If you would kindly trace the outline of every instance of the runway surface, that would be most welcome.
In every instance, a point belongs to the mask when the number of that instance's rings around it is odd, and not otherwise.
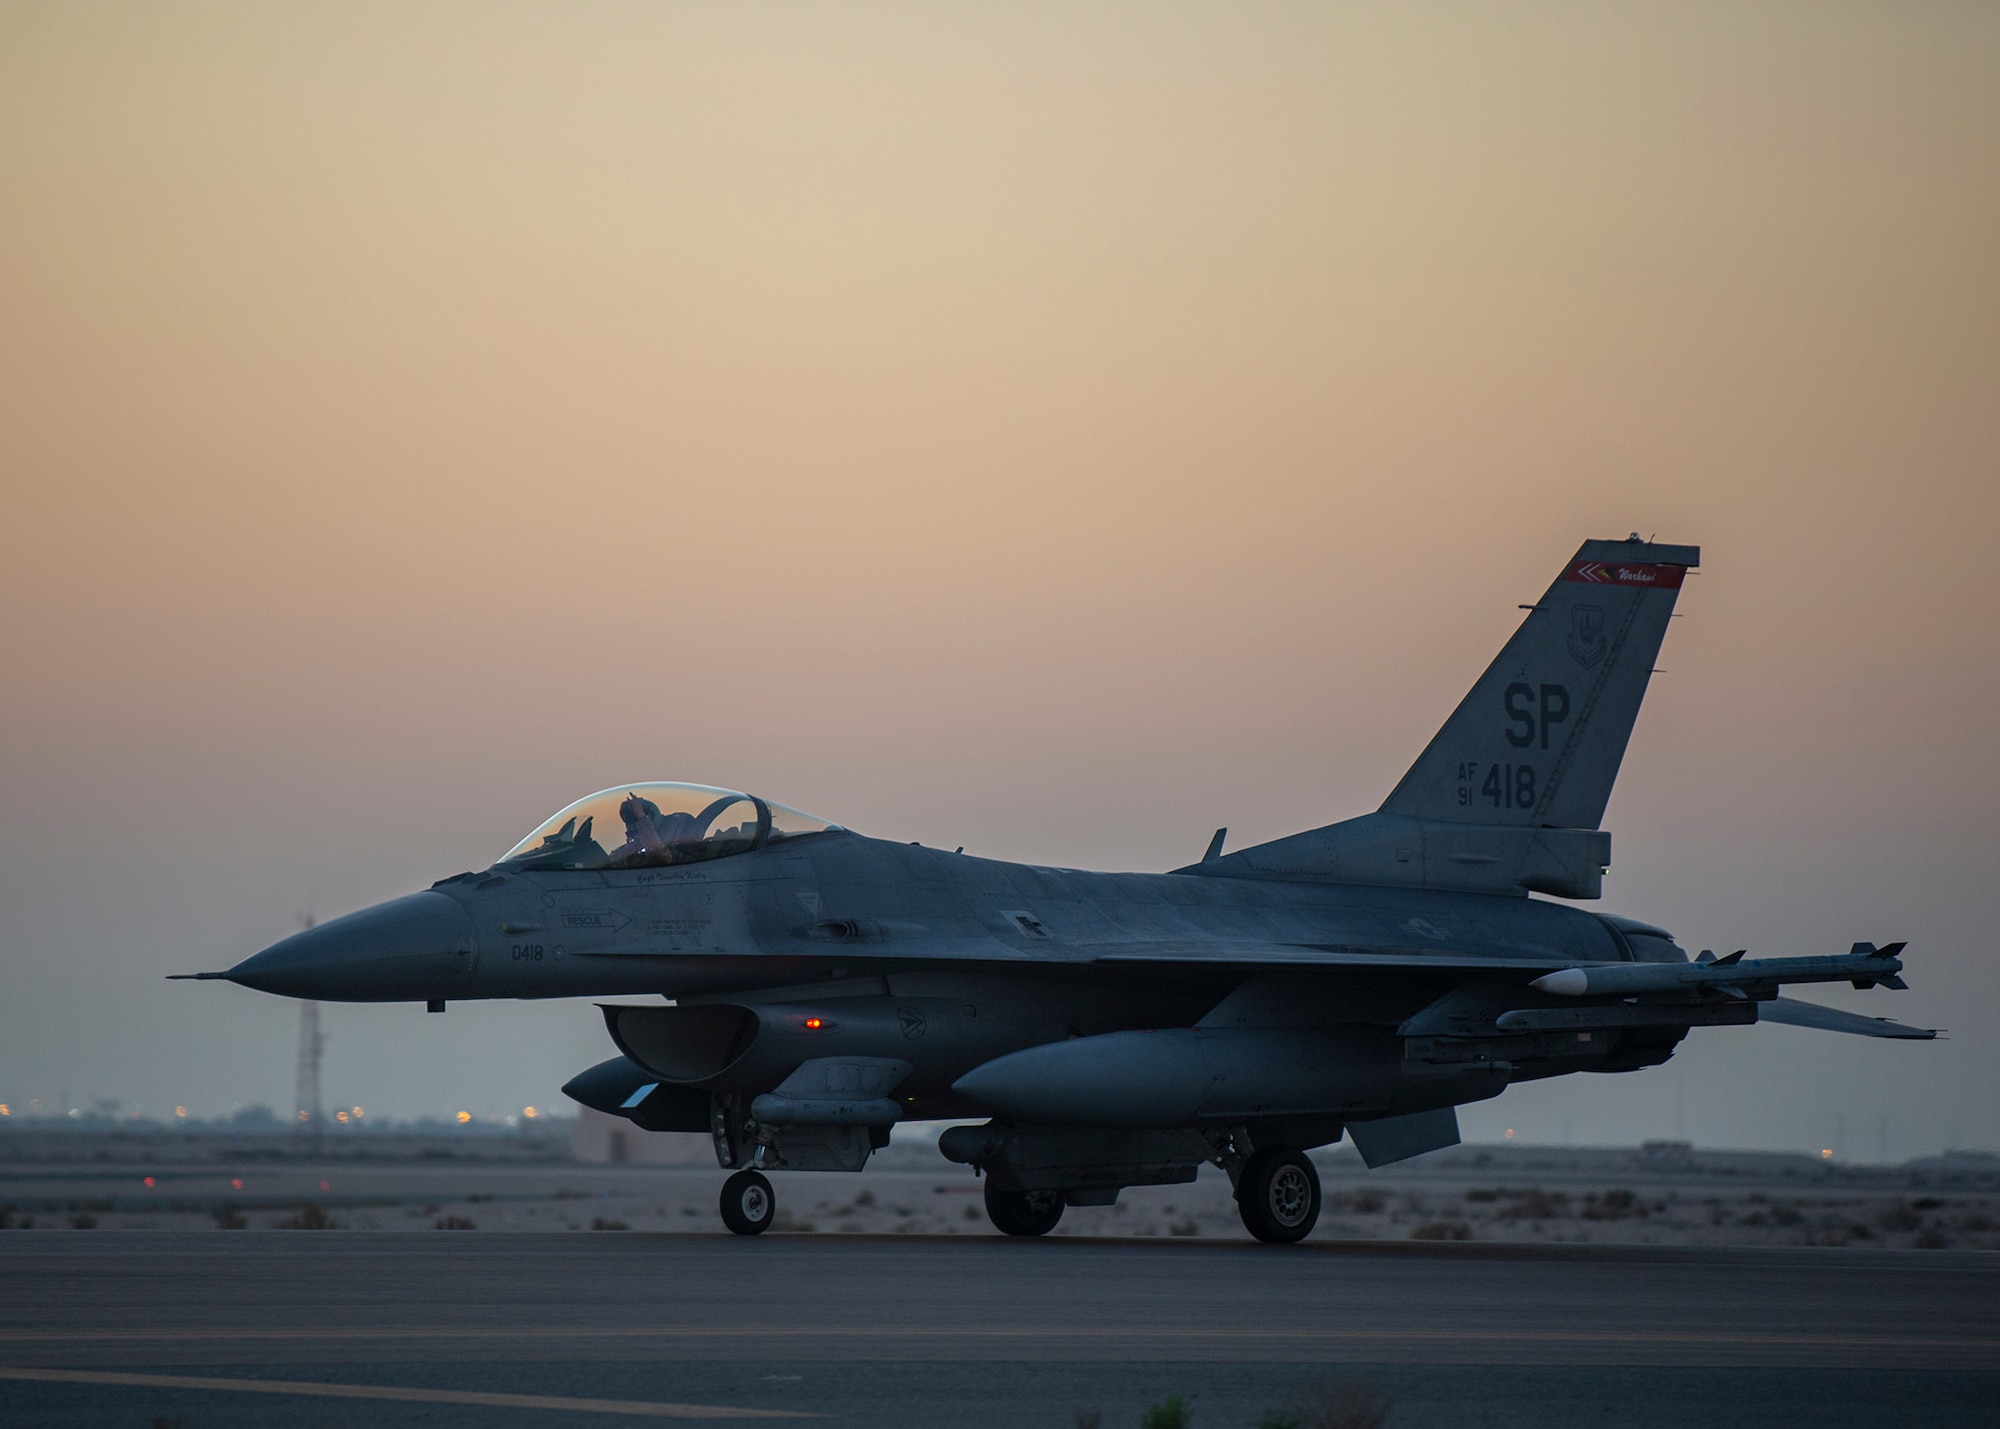
[[[1193,1406],[1196,1429],[1248,1426],[1311,1380],[1373,1381],[1396,1402],[1394,1423],[1479,1426],[2000,1423],[2000,1257],[1985,1253],[1500,1246],[1315,1242],[1288,1248],[1192,1241],[821,1236],[246,1233],[34,1232],[0,1234],[0,1421],[13,1425],[635,1424],[669,1418],[896,1426],[1070,1426],[1097,1409],[1105,1426],[1136,1425],[1142,1406],[1178,1391]]]

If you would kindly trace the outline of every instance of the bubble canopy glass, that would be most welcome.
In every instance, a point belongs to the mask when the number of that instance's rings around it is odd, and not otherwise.
[[[685,783],[644,783],[616,786],[584,798],[559,811],[506,854],[496,866],[528,870],[599,870],[667,866],[697,862],[748,852],[786,839],[839,830],[839,826],[741,792]]]

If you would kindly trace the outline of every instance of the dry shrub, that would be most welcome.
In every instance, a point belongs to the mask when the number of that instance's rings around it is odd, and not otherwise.
[[[1417,1224],[1409,1233],[1410,1239],[1441,1241],[1468,1241],[1473,1238],[1470,1227],[1462,1220],[1436,1220]]]
[[[307,1203],[300,1206],[293,1215],[280,1220],[275,1224],[278,1229],[317,1230],[339,1229],[339,1223],[317,1204]]]
[[[1650,1207],[1638,1201],[1634,1192],[1624,1189],[1614,1189],[1588,1195],[1579,1213],[1582,1218],[1590,1220],[1619,1220],[1631,1218],[1643,1218],[1650,1214]]]
[[[1921,1224],[1921,1218],[1912,1206],[1897,1201],[1879,1214],[1878,1220],[1883,1229],[1892,1232],[1908,1232],[1918,1229]]]
[[[1497,1218],[1505,1220],[1543,1220],[1563,1217],[1569,1215],[1569,1202],[1566,1194],[1538,1189],[1504,1192],[1511,1199],[1495,1213]]]
[[[1394,1398],[1372,1378],[1328,1378],[1311,1380],[1300,1386],[1281,1408],[1266,1413],[1257,1422],[1257,1429],[1380,1429],[1387,1424],[1394,1407]]]

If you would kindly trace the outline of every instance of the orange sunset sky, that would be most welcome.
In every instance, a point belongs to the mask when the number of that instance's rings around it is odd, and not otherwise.
[[[1952,1030],[1939,1044],[1885,1044],[1779,1027],[1695,1033],[1664,1070],[1527,1087],[1465,1112],[1467,1134],[1623,1142],[1651,1136],[1900,1156],[2000,1141],[2000,843],[1994,726],[2000,674],[2000,9],[1984,4],[1244,6],[2,5],[0,25],[0,1102],[289,1106],[296,1008],[237,988],[160,979],[229,964],[297,927],[489,862],[560,804],[621,779],[680,778],[750,789],[867,832],[1045,863],[1155,871],[1194,859],[1218,824],[1236,846],[1372,809],[1581,539],[1638,532],[1703,546],[1611,806],[1606,909],[1666,923],[1686,945],[1790,955],[1909,938],[1909,994],[1829,992],[1821,1000]],[[609,1047],[588,1003],[329,1009],[328,1096],[398,1115],[538,1106]]]

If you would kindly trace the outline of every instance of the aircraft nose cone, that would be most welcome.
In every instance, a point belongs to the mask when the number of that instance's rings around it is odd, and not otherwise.
[[[398,898],[297,933],[239,963],[226,974],[228,980],[267,993],[317,1000],[374,1001],[421,999],[447,995],[451,980],[469,973],[473,959],[473,927],[469,914],[449,897],[433,890]]]

